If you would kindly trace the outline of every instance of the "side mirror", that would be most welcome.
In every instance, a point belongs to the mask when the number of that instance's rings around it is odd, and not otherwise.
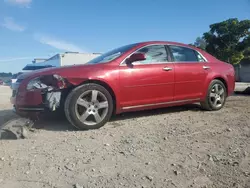
[[[135,53],[131,55],[126,61],[127,64],[132,64],[133,62],[146,60],[146,58],[144,54],[142,53]]]

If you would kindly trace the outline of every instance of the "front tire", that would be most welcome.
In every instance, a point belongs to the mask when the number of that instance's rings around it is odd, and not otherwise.
[[[227,96],[227,90],[224,84],[224,83],[219,80],[215,79],[210,84],[208,89],[207,94],[205,101],[201,102],[201,107],[205,110],[212,111],[216,111],[222,109],[225,104],[225,103]]]
[[[77,128],[82,130],[97,129],[103,126],[108,122],[112,115],[113,111],[113,100],[111,95],[103,86],[93,83],[85,84],[78,87],[73,90],[69,94],[66,99],[64,108],[65,114],[68,120],[71,124]]]

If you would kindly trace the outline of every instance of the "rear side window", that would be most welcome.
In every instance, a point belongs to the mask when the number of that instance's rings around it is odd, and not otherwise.
[[[175,62],[197,62],[198,60],[198,58],[196,54],[195,55],[195,51],[189,48],[177,46],[169,46],[171,52],[173,56]]]

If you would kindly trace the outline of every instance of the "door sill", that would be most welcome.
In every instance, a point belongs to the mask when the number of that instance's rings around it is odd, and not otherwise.
[[[160,103],[148,104],[140,105],[132,106],[122,107],[123,110],[126,110],[138,108],[148,107],[155,106],[163,105],[176,104],[180,103],[193,102],[191,101],[196,102],[200,100],[200,98],[194,98],[196,99],[192,99],[182,100],[176,101],[164,102]]]

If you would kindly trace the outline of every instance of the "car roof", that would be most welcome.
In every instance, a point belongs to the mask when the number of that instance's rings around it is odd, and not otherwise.
[[[143,45],[158,44],[163,44],[176,45],[185,46],[189,47],[191,46],[183,43],[170,41],[146,41],[137,43],[137,44]]]
[[[136,43],[138,47],[139,46],[144,46],[154,44],[160,44],[169,45],[173,45],[185,47],[193,49],[200,52],[204,53],[204,51],[194,46],[178,42],[166,41],[147,41],[143,42],[140,42]]]

